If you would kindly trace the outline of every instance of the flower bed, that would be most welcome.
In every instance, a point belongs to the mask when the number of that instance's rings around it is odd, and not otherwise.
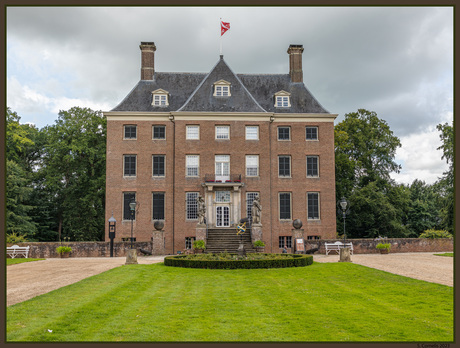
[[[169,266],[191,268],[224,269],[244,269],[267,268],[303,267],[313,264],[313,256],[301,254],[280,254],[252,253],[245,256],[240,256],[236,254],[221,253],[219,254],[183,255],[169,256],[164,258],[164,265]]]

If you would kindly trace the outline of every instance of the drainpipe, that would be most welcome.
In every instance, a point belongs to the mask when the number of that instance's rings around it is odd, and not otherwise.
[[[275,117],[271,115],[270,119],[269,128],[269,142],[270,164],[269,177],[270,182],[269,189],[270,201],[269,199],[270,219],[270,242],[271,240],[270,250],[273,254],[273,224],[272,203],[272,145],[271,147],[272,141],[271,142],[272,135],[271,126],[275,119]]]
[[[172,255],[176,254],[175,253],[175,201],[175,174],[176,176],[175,167],[175,160],[176,162],[175,155],[175,125],[174,116],[170,114],[169,119],[173,124],[173,175],[172,196],[172,203],[173,205],[172,210],[173,214],[172,225]]]

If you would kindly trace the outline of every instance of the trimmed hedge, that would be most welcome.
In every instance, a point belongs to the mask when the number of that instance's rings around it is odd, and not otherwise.
[[[196,255],[185,255],[167,256],[164,260],[164,265],[167,266],[191,268],[218,269],[244,269],[267,268],[301,267],[311,265],[313,262],[313,255],[295,254],[258,254],[260,255],[264,255],[268,258],[263,259],[247,260],[209,260],[197,259]]]

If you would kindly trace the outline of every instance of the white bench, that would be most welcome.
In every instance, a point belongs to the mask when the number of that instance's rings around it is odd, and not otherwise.
[[[350,249],[350,253],[352,256],[353,252],[353,246],[351,242],[349,243],[343,243],[339,241],[338,241],[334,243],[325,243],[326,255],[328,255],[330,251],[336,251],[338,255],[339,253],[341,248],[345,247],[349,247]]]
[[[30,247],[29,246],[25,247],[21,247],[17,245],[14,245],[10,247],[7,247],[7,255],[8,255],[12,258],[23,255],[25,258],[28,258],[28,255]]]

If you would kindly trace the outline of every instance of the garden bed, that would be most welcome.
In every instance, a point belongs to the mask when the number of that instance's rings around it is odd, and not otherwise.
[[[224,253],[214,254],[209,254],[179,255],[165,257],[164,262],[166,266],[193,268],[220,269],[243,269],[268,268],[304,267],[313,264],[313,256],[300,254],[280,254],[252,253],[245,256],[241,256],[237,254]]]

